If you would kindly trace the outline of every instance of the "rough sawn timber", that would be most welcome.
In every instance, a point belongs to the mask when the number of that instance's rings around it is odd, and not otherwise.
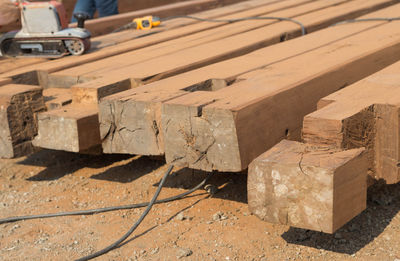
[[[185,95],[163,104],[162,118],[167,161],[179,165],[201,170],[238,171],[245,169],[252,160],[284,138],[299,139],[303,116],[315,110],[319,99],[367,76],[397,61],[400,57],[397,53],[400,49],[400,24],[395,22],[379,26],[346,39],[340,40],[326,46],[289,60],[269,66],[264,69],[246,74],[247,80],[239,82],[215,92],[200,92]]]
[[[314,146],[293,141],[283,140],[275,146],[255,159],[249,167],[247,187],[249,210],[264,221],[328,233],[333,233],[365,209],[367,196],[367,158],[362,148],[343,151]]]
[[[184,54],[186,59],[182,63],[190,63],[196,53],[204,54],[205,59],[211,59],[221,53],[221,43],[217,43],[222,41],[226,44],[227,41],[231,42],[231,48],[226,47],[226,51],[224,55],[228,57],[229,53],[238,52],[235,42],[243,42],[241,34],[276,23],[276,20],[250,20],[229,24],[175,39],[134,51],[128,52],[90,63],[57,72],[49,75],[48,79],[47,86],[52,87],[63,87],[97,78],[107,78],[107,76],[117,74],[122,79],[133,76],[129,75],[139,74],[140,70],[136,67],[146,61],[153,63],[150,68],[153,72],[147,78],[164,72],[161,70],[157,71],[156,65],[164,61],[169,62],[173,66],[177,66],[172,57],[179,60]],[[312,2],[295,0],[290,0],[242,12],[237,13],[233,16],[240,18],[259,16],[292,17],[314,12],[321,9],[345,2],[341,0],[327,1],[325,0]],[[278,42],[285,32],[280,30]],[[142,80],[139,75],[136,77],[138,81]],[[353,4],[358,11],[361,8]],[[251,46],[251,40],[246,45]],[[194,60],[202,65],[205,63],[200,63],[198,60]],[[264,35],[269,35],[265,30]],[[228,37],[238,36],[231,39]],[[123,71],[129,73],[124,75]],[[250,34],[248,39],[252,39]],[[211,50],[220,50],[216,52]],[[207,54],[203,51],[207,50]],[[192,55],[188,55],[191,51]]]
[[[376,180],[383,180],[388,184],[394,184],[400,181],[399,163],[400,159],[400,78],[398,74],[400,70],[400,63],[398,62],[344,89],[323,98],[319,101],[318,110],[304,117],[302,134],[304,142],[339,149],[365,148],[368,156],[368,167],[370,177]]]
[[[41,88],[37,86],[27,85],[8,84],[0,87],[0,158],[11,158],[20,156],[31,153],[34,149],[31,142],[31,138],[37,134],[37,126],[36,113],[45,110],[45,106]]]
[[[133,67],[129,66],[111,71],[107,72],[110,76],[98,79],[72,87],[73,100],[77,103],[84,103],[97,104],[98,100],[105,94],[109,95],[113,92],[120,91],[139,84],[142,79],[148,78],[155,74],[165,76],[172,75],[204,65],[248,52],[254,49],[280,41],[283,31],[291,35],[300,35],[300,29],[298,25],[290,23],[282,23],[278,22],[271,25],[271,29],[262,28],[205,44],[191,48],[188,48],[176,53],[149,60],[138,64]],[[89,126],[94,124],[93,120],[98,117],[96,110],[84,110],[84,106],[81,106],[82,110],[79,114],[70,105],[62,109],[46,113],[46,115],[51,115],[52,124],[43,120],[39,121],[39,134],[35,139],[34,146],[49,148],[78,151],[86,150],[88,148],[77,149],[77,147],[61,146],[57,144],[67,144],[63,141],[63,137],[70,137],[77,138],[83,136],[90,136],[93,128],[66,128],[58,126],[63,124],[66,117],[76,123],[70,123],[77,127],[79,122],[90,120]],[[310,32],[321,26],[321,20],[329,24],[333,22],[331,16],[323,19],[321,13],[313,14],[309,17],[310,24],[306,23],[309,27]],[[298,7],[303,12],[315,8],[320,9],[323,5],[313,3],[307,7],[306,5]],[[65,133],[65,135],[59,135],[60,130],[68,132],[78,130],[80,135]],[[99,138],[89,140],[97,143],[93,143],[91,147],[100,146]],[[73,117],[65,116],[72,110]],[[320,1],[329,6],[332,2]],[[235,43],[226,47],[226,42],[232,42]],[[328,15],[331,10],[327,10],[324,14]],[[333,15],[333,19],[337,19],[337,16]],[[271,35],[264,35],[268,31]],[[350,11],[346,10],[346,14],[355,10]],[[129,142],[136,143],[135,139]],[[77,141],[72,144],[81,144]],[[367,4],[369,8],[372,2]],[[61,75],[63,71],[56,74]],[[59,119],[56,117],[59,113]],[[252,40],[248,40],[250,36]]]
[[[383,23],[373,22],[368,24],[362,23],[336,27],[323,30],[313,34],[256,51],[250,54],[201,68],[127,91],[104,98],[100,103],[100,111],[101,133],[103,140],[103,149],[105,153],[127,153],[145,155],[164,155],[164,142],[161,119],[161,103],[185,94],[189,91],[208,90],[214,91],[229,84],[233,81],[243,78],[240,74],[278,62],[325,45],[337,39],[348,37]],[[392,7],[365,16],[362,18],[396,15],[400,7]],[[87,83],[79,86],[83,88],[92,89],[108,86],[99,82],[99,86]],[[320,15],[326,18],[328,14],[320,11]],[[334,7],[326,9],[333,12]],[[134,133],[126,130],[136,130]],[[123,142],[129,139],[129,143]]]
[[[206,30],[223,25],[224,23],[199,22],[182,18],[178,18],[165,22],[162,27],[151,30],[151,32],[143,31],[136,31],[130,30],[123,32],[108,35],[95,38],[91,45],[95,47],[93,52],[80,56],[63,57],[64,58],[24,67],[19,69],[12,70],[6,73],[3,73],[1,77],[12,78],[14,83],[19,83],[40,85],[45,88],[47,87],[47,80],[48,74],[54,72],[94,61],[126,52],[146,47],[166,41]],[[204,18],[211,18],[220,17],[228,19],[231,18],[230,14],[232,14],[231,8],[235,10],[242,8],[248,11],[248,5],[238,7],[229,6],[201,13],[195,15]],[[277,1],[271,0],[262,1],[264,6]],[[251,8],[259,7],[256,2],[252,4]],[[118,43],[117,45],[110,46],[108,45]],[[124,42],[119,42],[120,38]],[[156,32],[163,32],[162,34]]]

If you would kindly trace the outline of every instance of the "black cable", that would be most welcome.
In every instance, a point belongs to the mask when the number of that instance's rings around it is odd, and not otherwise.
[[[0,220],[0,224],[15,222],[19,221],[35,219],[44,218],[58,217],[63,216],[84,215],[88,215],[101,213],[119,210],[139,208],[144,207],[149,205],[149,202],[140,203],[120,206],[109,207],[94,209],[75,211],[46,214],[36,215],[21,216],[5,218]],[[155,201],[155,205],[156,204],[164,203],[180,199],[192,193],[200,188],[205,185],[208,179],[211,177],[212,173],[210,173],[203,181],[196,186],[189,190],[183,193],[167,198]]]
[[[400,17],[386,17],[388,18],[382,17],[384,18],[379,17],[377,18],[372,18],[358,19],[354,19],[346,20],[336,23],[330,26],[335,26],[348,23],[364,22],[375,21],[386,21],[390,22],[393,21],[400,20]]]
[[[182,15],[178,16],[172,16],[162,19],[162,21],[165,21],[177,18],[184,18],[196,20],[206,22],[228,23],[230,23],[249,20],[272,20],[287,21],[292,22],[297,24],[301,27],[302,35],[304,35],[307,33],[305,28],[303,24],[301,22],[291,18],[279,17],[268,16],[262,17],[264,16],[256,17],[249,17],[233,19],[213,19],[203,18],[187,15]],[[136,23],[132,22],[117,29],[112,32],[118,32],[131,28],[131,26],[135,24]]]
[[[132,234],[136,228],[137,228],[147,215],[156,201],[166,180],[166,179],[172,170],[173,166],[174,165],[171,165],[166,172],[161,181],[152,199],[148,205],[146,209],[142,214],[141,216],[129,230],[128,232],[127,232],[119,239],[112,244],[105,248],[90,255],[78,259],[75,261],[84,261],[89,260],[104,254],[110,251],[115,248]]]

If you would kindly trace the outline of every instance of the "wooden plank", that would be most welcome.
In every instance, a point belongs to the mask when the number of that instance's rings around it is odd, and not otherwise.
[[[91,105],[77,106],[68,105],[61,108],[45,112],[38,114],[38,121],[39,129],[38,134],[33,141],[34,146],[45,148],[75,152],[82,152],[94,148],[93,144],[97,145],[101,143],[98,125],[98,115],[92,112],[97,111],[97,105]],[[60,139],[54,139],[53,135],[57,135]]]
[[[12,82],[13,81],[9,78],[0,78],[0,86],[8,84]]]
[[[213,63],[229,58],[245,54],[261,47],[273,44],[282,40],[282,34],[286,34],[287,39],[300,35],[300,30],[298,25],[285,22],[281,23],[275,23],[267,27],[264,27],[201,45],[186,49],[160,57],[148,60],[139,64],[135,64],[111,70],[106,69],[108,76],[98,81],[92,83],[97,84],[103,81],[107,84],[111,84],[110,79],[117,75],[118,80],[123,79],[134,78],[139,82],[145,80],[147,82],[157,80]],[[73,84],[79,82],[84,82],[96,77],[97,74],[93,75],[74,76],[81,71],[92,71],[91,67],[87,65],[87,70],[79,68],[57,72],[52,74],[48,80],[47,85],[54,87]],[[340,18],[321,9],[321,13],[316,12],[300,16],[292,15],[304,23],[310,32],[325,25],[331,25],[332,21]],[[375,1],[351,2],[353,4],[345,7],[360,10],[358,5],[367,5],[368,9],[379,4]],[[127,61],[135,61],[137,57],[146,57],[147,52],[135,55],[135,59],[127,57]],[[349,12],[340,5],[340,10],[348,16]],[[104,71],[96,72],[97,73],[104,76]],[[92,70],[96,71],[99,66],[95,66]],[[228,46],[226,42],[232,43]],[[116,64],[116,62],[110,63],[108,64]],[[389,2],[384,1],[385,5]]]
[[[33,84],[39,84],[46,88],[47,74],[53,72],[101,59],[133,50],[142,48],[187,35],[224,25],[224,23],[216,23],[208,22],[194,23],[193,21],[185,19],[175,19],[170,21],[165,22],[163,25],[172,24],[169,30],[161,34],[149,34],[149,32],[139,31],[129,31],[133,38],[139,37],[139,38],[102,49],[95,52],[76,57],[66,57],[65,58],[47,62],[39,65],[27,66],[18,70],[14,70],[8,73],[3,74],[2,77],[7,77],[12,78],[14,82],[18,83]],[[230,9],[224,9],[221,13],[217,12],[212,12],[209,18],[213,18],[213,15],[219,14],[221,18],[226,19],[234,18],[236,16],[228,15],[224,15],[225,12],[231,15]],[[161,30],[161,28],[157,28],[150,31],[153,33]],[[268,0],[264,3],[267,5],[276,0]],[[207,14],[203,16],[207,17]],[[140,37],[146,35],[146,37]]]
[[[239,171],[245,169],[252,160],[284,138],[299,139],[302,119],[307,114],[315,110],[319,99],[379,70],[397,61],[400,57],[395,54],[400,47],[400,35],[395,32],[400,27],[400,23],[389,23],[315,50],[308,53],[244,76],[248,79],[214,92],[191,93],[163,104],[162,118],[167,162],[202,170]]]
[[[303,138],[306,143],[318,144],[339,149],[344,149],[364,147],[367,149],[369,174],[375,180],[383,180],[388,184],[394,184],[400,181],[400,174],[398,166],[400,159],[400,130],[399,126],[400,86],[400,78],[397,74],[400,68],[400,63],[396,63],[369,77],[322,99],[318,110],[306,116],[303,122]]]
[[[212,50],[217,49],[221,44],[212,44],[219,40],[226,45],[224,40],[231,36],[238,36],[251,30],[276,23],[278,21],[265,20],[245,21],[230,24],[194,34],[174,40],[169,41],[135,51],[129,52],[91,63],[54,73],[50,75],[47,83],[47,87],[66,87],[81,81],[99,78],[105,75],[111,75],[117,73],[123,77],[122,70],[131,74],[138,71],[134,66],[140,65],[145,61],[157,58],[153,64],[161,63],[156,60],[168,60],[172,55],[176,60],[180,52],[184,51],[185,55],[189,52],[198,53],[204,53],[204,49],[209,54],[202,59],[206,59],[215,55]],[[288,17],[292,17],[308,13],[337,4],[345,2],[343,0],[327,1],[316,1],[308,4],[306,0],[302,1],[287,1],[257,9],[236,14],[239,17],[246,17],[260,15]],[[305,4],[282,10],[282,8],[294,3],[304,3]],[[158,73],[155,69],[156,65],[152,65],[149,69],[153,70],[153,75]],[[235,42],[230,45],[234,52],[236,51]],[[241,37],[236,37],[232,41],[243,41]],[[271,13],[269,11],[277,9],[280,11]],[[197,50],[192,50],[189,48],[198,46]],[[186,62],[191,62],[187,55]],[[248,43],[250,46],[251,42],[249,39]],[[205,45],[209,42],[210,46]],[[193,53],[190,57],[194,57]],[[227,51],[230,49],[226,47]]]
[[[248,179],[248,202],[250,211],[264,221],[330,233],[334,233],[346,223],[359,214],[366,208],[367,190],[366,176],[367,170],[367,160],[362,148],[343,151],[330,150],[325,147],[320,148],[292,141],[284,140],[254,160],[249,166]]]
[[[295,57],[301,53],[305,53],[333,42],[337,39],[345,38],[382,24],[380,21],[370,23],[361,23],[330,28],[296,39],[256,51],[250,54],[222,62],[146,85],[105,98],[100,103],[100,125],[103,142],[103,149],[105,153],[126,153],[144,155],[161,155],[165,154],[164,145],[164,136],[161,118],[161,104],[174,98],[184,95],[187,91],[216,90],[229,84],[236,80],[240,80],[240,74]],[[384,9],[363,18],[396,15],[400,7]],[[326,18],[335,13],[340,9],[332,7],[326,13],[320,12],[320,16]],[[96,89],[96,85],[87,83],[79,86]],[[140,130],[133,133],[126,130]],[[346,10],[352,11],[346,6],[342,6]],[[123,140],[130,140],[129,145]],[[99,79],[99,87],[101,82]]]
[[[90,52],[94,52],[103,48],[144,36],[156,32],[161,32],[173,28],[184,26],[196,23],[199,21],[186,19],[171,19],[173,20],[164,21],[161,27],[158,28],[149,32],[131,30],[110,34],[94,37],[92,37],[92,43]],[[205,18],[214,18],[218,16],[231,14],[232,13],[266,5],[275,1],[249,0],[251,1],[245,1],[221,8],[200,12],[195,14],[196,17]],[[27,66],[28,65],[42,63],[48,61],[47,59],[33,58],[26,58],[20,59],[14,58],[0,59],[0,73],[10,72],[15,69]]]
[[[239,0],[226,0],[222,1],[218,0],[191,0],[189,1],[179,2],[161,6],[149,8],[131,12],[100,18],[90,20],[86,21],[85,26],[92,34],[93,36],[105,34],[112,32],[115,29],[126,24],[131,22],[134,18],[152,15],[161,17],[165,17],[174,16],[178,14],[184,15],[185,14],[189,14],[197,12],[204,10],[215,8],[222,5],[236,2]],[[71,24],[72,27],[76,26],[76,24]]]
[[[40,87],[29,85],[22,85],[11,84],[0,87],[0,158],[11,158],[20,156],[31,153],[34,149],[31,143],[31,139],[37,132],[36,113],[45,110],[44,101],[42,95],[42,90]]]
[[[84,26],[92,32],[92,36],[96,36],[112,32],[115,29],[130,22],[135,18],[150,15],[165,17],[181,14],[189,14],[206,10],[239,2],[241,0],[226,0],[222,1],[212,0],[192,0],[188,1],[166,4],[160,6],[161,2],[157,2],[159,6],[155,7],[148,6],[144,9],[128,12],[125,10],[120,14],[106,17],[87,20]],[[12,24],[1,27],[0,32],[1,33],[17,30],[21,27],[20,23],[16,24]],[[69,27],[76,27],[77,23],[71,23]],[[136,4],[132,6],[136,6]]]
[[[168,63],[165,57],[161,57],[149,68],[143,64],[151,64],[147,61],[139,64],[133,72],[136,76],[140,74],[141,78],[132,76],[133,80],[129,78],[123,80],[123,70],[132,75],[132,67],[128,67],[118,70],[118,74],[107,78],[108,82],[104,80],[104,78],[86,83],[78,87],[73,88],[75,96],[79,96],[79,98],[74,98],[74,100],[82,102],[83,101],[96,102],[98,99],[99,89],[110,86],[113,89],[120,90],[118,86],[122,83],[122,85],[129,84],[133,81],[139,81],[146,77],[150,76],[159,70],[159,71],[166,70],[165,68],[175,68],[177,60],[174,64]],[[218,57],[223,57],[232,53],[232,49],[236,53],[240,52],[241,48],[248,50],[246,46],[249,44],[253,44],[254,47],[260,47],[260,40],[256,40],[256,43],[250,43],[248,41],[248,33],[244,33],[234,37],[240,39],[240,47],[239,51],[235,50],[235,45],[229,47],[230,49],[225,48],[226,42],[218,41],[219,48],[205,48],[204,45],[198,47],[204,48],[200,55],[198,51],[189,50],[193,48],[184,49],[179,62],[183,62],[185,58],[190,57],[186,62],[193,63],[190,59],[201,59],[205,61],[211,61],[210,56],[216,53],[211,53],[206,57],[203,55],[210,50],[216,50],[223,53],[218,55]],[[299,33],[300,30],[298,26],[290,23],[284,23],[283,25],[285,29],[289,26],[294,35]],[[51,146],[46,143],[53,143],[47,139],[43,139],[45,144],[42,146],[39,140],[34,144],[40,147]],[[279,41],[282,31],[277,27],[275,30],[278,32],[273,34],[275,39]],[[255,32],[259,29],[250,32],[252,36],[256,37],[260,36],[260,32]],[[310,30],[319,25],[317,21],[311,19],[316,25],[310,24]],[[56,139],[61,136],[48,134],[47,136]],[[122,129],[133,133],[137,131],[127,128]],[[179,69],[172,69],[176,74],[182,70],[178,68]],[[81,117],[89,117],[88,113]],[[132,144],[136,143],[135,139],[132,139]],[[173,59],[177,59],[177,55],[175,54]],[[90,97],[90,93],[94,93],[94,96]],[[52,131],[52,129],[47,128],[46,131]],[[42,126],[40,121],[39,123],[39,129]],[[274,32],[274,29],[273,29],[268,31]],[[200,64],[196,60],[195,64]],[[90,132],[90,129],[82,131],[86,131]],[[317,15],[320,19],[321,14]],[[238,42],[236,41],[227,41],[230,42]],[[328,10],[325,14],[329,14]],[[52,112],[54,116],[56,112]],[[84,87],[89,85],[89,88]],[[87,89],[87,92],[82,90]],[[277,26],[280,23],[276,23]],[[108,91],[107,94],[111,94]],[[54,142],[55,145],[58,142]],[[98,144],[93,144],[94,146]]]
[[[19,58],[21,59],[15,58],[6,58],[8,59],[4,59],[0,60],[0,74],[3,73],[8,72],[17,68],[21,68],[21,67],[39,63],[45,61],[45,59],[35,58]]]
[[[58,88],[49,88],[43,90],[43,94],[45,103],[47,110],[51,110],[55,109],[60,108],[69,104],[72,103],[72,97],[71,93],[68,89]]]
[[[104,47],[113,45],[137,38],[156,33],[158,33],[175,28],[181,27],[197,23],[200,21],[182,18],[177,18],[169,20],[163,21],[161,26],[154,28],[150,31],[144,31],[128,30],[116,33],[112,33],[95,37],[97,40],[92,42],[92,48],[98,49]],[[200,12],[191,15],[196,17],[203,18],[215,18],[226,15],[233,14],[233,13],[248,10],[253,8],[260,7],[271,4],[277,2],[277,0],[269,0],[265,1],[261,0],[247,0],[249,1],[244,1],[234,4],[222,7]]]

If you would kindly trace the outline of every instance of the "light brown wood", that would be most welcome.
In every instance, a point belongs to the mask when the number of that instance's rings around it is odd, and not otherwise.
[[[293,40],[259,50],[244,56],[222,62],[146,85],[105,98],[100,104],[100,125],[103,142],[103,149],[105,153],[127,153],[145,155],[164,155],[164,140],[161,119],[161,104],[176,97],[184,95],[186,90],[197,91],[193,96],[201,95],[201,90],[214,90],[225,86],[235,80],[239,80],[244,77],[238,75],[279,62],[322,46],[341,38],[345,38],[381,24],[372,22],[367,24],[361,23],[331,28]],[[371,14],[367,17],[394,16],[399,10],[399,6]],[[321,17],[327,18],[328,14],[321,11],[319,13]],[[216,92],[209,94],[211,103],[213,97]],[[139,130],[134,132],[129,132],[125,128]],[[333,6],[329,13],[334,15]],[[131,140],[127,145],[124,140]],[[94,85],[85,84],[88,88]],[[229,96],[231,94],[223,94]]]
[[[85,27],[95,36],[104,34],[112,32],[115,29],[126,24],[131,22],[134,18],[146,16],[151,15],[162,17],[167,17],[176,15],[181,14],[189,14],[217,7],[219,5],[221,5],[238,2],[238,0],[226,0],[220,4],[218,0],[189,0],[156,7],[149,8],[121,14],[100,18],[89,20],[85,23]],[[72,27],[76,26],[75,24],[71,24]]]
[[[43,90],[43,94],[47,110],[51,110],[56,109],[69,104],[72,102],[72,96],[70,90],[61,88],[49,88]]]
[[[193,53],[205,50],[209,51],[208,57],[214,54],[212,50],[217,49],[219,45],[211,44],[214,42],[222,39],[229,41],[228,37],[242,34],[252,30],[276,23],[276,20],[251,20],[249,21],[243,21],[218,27],[148,47],[107,58],[97,61],[54,73],[49,75],[48,83],[48,87],[65,87],[77,82],[82,79],[94,79],[109,75],[117,74],[122,76],[121,71],[129,72],[135,74],[142,63],[146,61],[152,60],[154,64],[151,68],[153,75],[157,75],[156,65],[160,59],[168,61],[172,56],[176,59],[181,51],[188,49],[185,53],[192,52],[190,47],[199,47]],[[286,17],[292,17],[308,13],[337,4],[345,2],[343,0],[325,1],[317,1],[309,3],[305,0],[301,1],[297,0],[289,0],[234,14],[236,17],[241,18],[261,15],[265,16]],[[236,41],[242,41],[237,37],[231,41],[234,47]],[[295,4],[303,3],[303,5],[291,7]],[[283,34],[281,30],[279,37]],[[208,43],[210,46],[203,46]]]
[[[238,55],[243,52],[247,52],[254,48],[258,48],[271,41],[265,41],[257,28],[250,32],[253,37],[257,37],[255,41],[249,42],[247,33],[233,36],[232,42],[237,42],[240,44],[232,44],[232,46],[226,46],[226,41],[231,42],[226,38],[224,40],[218,40],[216,45],[208,46],[206,44],[196,47],[197,51],[190,48],[184,49],[180,55],[180,59],[175,53],[173,56],[175,61],[172,62],[164,56],[140,63],[134,68],[129,66],[122,68],[116,69],[114,73],[108,72],[111,76],[92,81],[72,87],[73,99],[74,103],[92,103],[96,104],[101,97],[132,87],[132,82],[138,85],[143,78],[162,72],[164,76],[167,74],[175,74],[189,69],[193,66],[200,66],[204,63],[208,63],[214,60],[225,59],[232,55]],[[61,136],[55,134],[53,130],[58,130],[58,128],[47,128],[43,127],[43,135],[44,139],[35,139],[35,145],[41,147],[50,148],[51,144],[55,144],[54,148],[59,150],[58,141],[52,142],[49,139],[61,139]],[[294,35],[298,35],[300,31],[299,26],[288,23],[283,25],[284,29],[277,27],[272,29],[273,35],[273,42],[279,41],[281,33],[286,31],[288,27],[293,29],[289,32]],[[324,6],[341,2],[321,1],[322,5],[319,3],[300,6],[294,9],[302,13],[308,10],[320,9]],[[63,111],[51,111],[54,123],[65,124],[62,120],[56,121],[56,114],[59,113],[60,120],[65,117]],[[122,128],[121,131],[128,131],[132,133],[136,133],[136,131],[129,128]],[[87,75],[81,75],[77,77],[76,81],[84,80]],[[127,76],[133,73],[141,77],[124,77],[124,71]],[[56,75],[66,75],[65,71],[56,73]],[[79,73],[83,69],[71,69]],[[115,60],[114,63],[123,58],[116,57],[120,59],[109,58]],[[74,80],[72,75],[67,75],[66,77]],[[135,139],[131,139],[133,144],[137,143]],[[311,19],[315,23],[315,27],[318,22]],[[314,29],[311,23],[310,30]],[[129,59],[135,59],[136,57],[126,58]],[[107,61],[101,63],[107,65]],[[52,87],[54,83],[47,85]],[[121,65],[122,61],[117,63]],[[65,82],[64,78],[61,82]],[[172,57],[172,54],[167,56]],[[165,73],[166,69],[169,72]],[[272,37],[267,36],[268,39]]]
[[[344,89],[323,98],[320,102],[318,110],[304,117],[303,128],[303,138],[305,142],[333,147],[333,148],[344,149],[363,147],[367,148],[369,173],[372,178],[377,180],[381,179],[390,185],[400,181],[400,174],[398,164],[400,160],[400,140],[399,117],[400,95],[400,78],[397,73],[400,68],[400,63],[396,63]]]
[[[264,221],[328,233],[333,233],[365,209],[367,196],[367,157],[362,153],[364,149],[355,149],[344,151],[338,151],[333,149],[321,148],[292,141],[283,140],[268,151],[259,156],[250,164],[248,174],[248,202],[250,211]]]
[[[179,165],[202,170],[239,171],[245,169],[252,160],[284,138],[299,139],[303,116],[315,110],[319,99],[369,75],[397,61],[400,57],[396,56],[396,51],[400,46],[400,34],[396,33],[396,28],[400,28],[400,23],[389,23],[331,44],[286,61],[269,66],[262,70],[252,72],[245,76],[246,80],[214,92],[191,93],[170,101],[163,104],[163,112],[162,117],[166,157],[167,161]]]
[[[13,81],[9,78],[0,78],[0,86],[8,84],[12,82]]]
[[[133,50],[138,49],[194,33],[223,25],[224,24],[205,22],[199,23],[195,21],[181,18],[164,22],[162,26],[149,31],[133,31],[131,30],[106,37],[102,37],[98,40],[93,39],[92,44],[95,52],[76,57],[66,57],[65,58],[47,62],[39,65],[25,66],[23,68],[14,70],[3,74],[2,77],[8,77],[12,78],[14,82],[18,83],[33,84],[39,84],[46,88],[47,74],[53,72],[101,59]],[[195,15],[204,18],[211,18],[220,17],[225,19],[234,17],[228,15],[232,13],[231,7],[225,7],[220,11],[216,11],[201,13]],[[249,6],[245,5],[244,6],[232,7],[233,11],[242,8],[246,11]],[[275,2],[275,0],[262,1],[264,6],[270,3]],[[126,36],[122,37],[125,42],[121,43],[118,39],[120,39],[122,34]],[[253,3],[252,7],[258,7],[257,3]],[[155,33],[164,31],[162,30],[169,30],[161,34]],[[119,43],[118,46],[114,44]],[[101,48],[101,50],[95,50]],[[131,41],[126,41],[128,39]]]
[[[34,146],[45,148],[75,152],[83,152],[91,149],[93,144],[97,145],[101,143],[98,125],[97,105],[85,105],[81,107],[74,105],[68,105],[61,108],[45,112],[38,114],[38,134],[33,141]],[[60,137],[58,139],[54,136]]]
[[[0,155],[1,158],[11,158],[21,156],[30,153],[34,150],[31,141],[32,137],[37,134],[37,130],[36,113],[45,110],[45,107],[41,88],[36,86],[9,84],[0,87]]]

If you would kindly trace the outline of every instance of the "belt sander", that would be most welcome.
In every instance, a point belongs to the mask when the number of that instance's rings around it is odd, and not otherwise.
[[[76,55],[80,55],[87,51],[90,47],[90,32],[84,28],[84,22],[89,16],[83,13],[74,14],[78,21],[78,28],[68,28],[68,22],[65,10],[62,4],[54,1],[48,2],[33,2],[35,3],[25,2],[19,5],[21,12],[21,17],[22,29],[19,31],[15,31],[4,34],[0,39],[0,51],[1,55],[11,57],[36,57],[57,58],[69,54]]]

